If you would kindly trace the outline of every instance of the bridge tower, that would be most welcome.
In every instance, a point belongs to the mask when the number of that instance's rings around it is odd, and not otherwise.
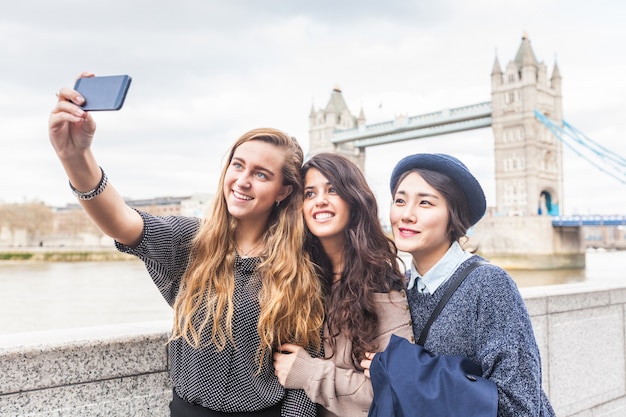
[[[492,87],[492,127],[494,134],[496,197],[495,215],[483,218],[475,227],[476,243],[481,254],[493,262],[508,268],[537,269],[585,268],[585,250],[580,227],[552,226],[552,216],[562,213],[563,189],[562,143],[535,117],[535,108],[558,123],[563,119],[561,74],[556,63],[548,80],[546,65],[536,59],[527,35],[524,35],[514,60],[510,61],[503,72],[496,57],[491,75]]]
[[[341,89],[336,85],[332,92],[329,100],[325,108],[316,110],[312,106],[309,118],[309,153],[311,156],[322,152],[329,152],[338,153],[346,157],[354,162],[364,171],[365,159],[365,148],[361,148],[355,147],[354,142],[348,142],[337,144],[332,143],[333,134],[339,130],[347,130],[359,127],[365,125],[365,118],[362,108],[359,117],[354,116],[350,111],[343,97]]]
[[[535,108],[552,119],[560,122],[563,117],[561,75],[555,62],[551,77],[548,81],[546,64],[537,61],[528,37],[525,33],[514,60],[510,61],[503,72],[496,57],[491,75],[492,87],[492,126],[494,134],[496,199],[496,211],[497,215],[512,216],[557,215],[562,211],[563,191],[563,179],[562,144],[534,115]]]

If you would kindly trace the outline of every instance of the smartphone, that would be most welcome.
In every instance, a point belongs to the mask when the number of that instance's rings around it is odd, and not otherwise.
[[[99,76],[84,78],[79,78],[76,82],[74,89],[80,93],[85,98],[85,102],[81,108],[86,111],[103,111],[118,110],[122,107],[132,79],[129,75],[116,75],[114,76]]]

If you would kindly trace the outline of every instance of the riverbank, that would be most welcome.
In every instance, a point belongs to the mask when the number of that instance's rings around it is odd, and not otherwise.
[[[113,248],[54,248],[38,247],[36,248],[0,248],[0,262],[90,262],[113,261],[125,261],[137,259],[134,256],[120,252]]]

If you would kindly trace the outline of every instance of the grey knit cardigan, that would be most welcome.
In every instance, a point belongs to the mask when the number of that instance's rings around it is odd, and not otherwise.
[[[543,416],[555,416],[554,410],[542,388],[542,380],[540,356],[529,315],[524,302],[515,283],[506,271],[492,264],[478,267],[468,275],[456,291],[431,327],[424,347],[435,354],[466,355],[480,365],[484,376],[494,381],[498,389],[498,417]],[[407,294],[412,318],[414,335],[417,340],[428,319],[446,290],[462,268],[469,263],[485,260],[479,256],[475,255],[460,265],[450,278],[432,294],[420,293],[415,285]]]

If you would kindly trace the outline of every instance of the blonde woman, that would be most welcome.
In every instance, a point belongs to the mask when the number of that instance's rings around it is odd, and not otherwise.
[[[171,416],[314,416],[317,409],[301,390],[285,390],[273,373],[271,355],[274,348],[288,341],[319,350],[323,311],[320,284],[303,250],[304,226],[301,214],[302,184],[299,173],[304,154],[295,139],[275,129],[255,129],[241,136],[233,145],[220,178],[219,193],[206,220],[179,216],[157,217],[130,208],[110,183],[90,150],[96,125],[91,115],[79,107],[85,100],[72,88],[62,88],[58,95],[58,103],[50,114],[49,133],[51,142],[69,178],[71,188],[86,212],[106,234],[114,238],[118,249],[135,255],[144,261],[151,276],[164,298],[174,308],[174,325],[168,348],[170,372],[174,387],[173,398],[170,404]]]

